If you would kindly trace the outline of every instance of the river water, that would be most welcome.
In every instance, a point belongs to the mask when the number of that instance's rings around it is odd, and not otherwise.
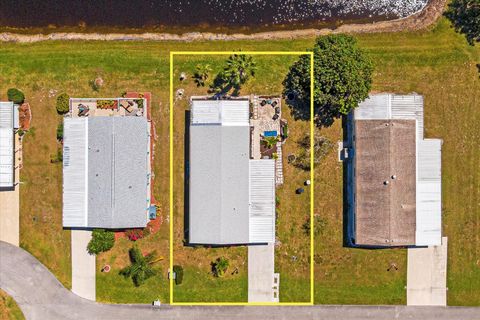
[[[164,29],[187,28],[191,31],[201,31],[215,29],[248,29],[252,30],[287,29],[336,24],[347,21],[355,21],[360,22],[386,20],[407,16],[423,8],[429,0],[159,0],[155,1],[137,0],[36,0],[0,0],[0,27],[27,28],[60,28],[64,27],[101,28],[118,28],[133,29],[137,28]]]

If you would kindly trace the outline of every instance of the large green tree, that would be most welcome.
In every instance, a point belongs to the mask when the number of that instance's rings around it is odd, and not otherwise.
[[[449,4],[447,9],[445,15],[453,24],[456,31],[464,34],[469,44],[473,45],[477,42],[480,42],[480,0],[452,0]]]
[[[314,54],[314,118],[317,125],[322,126],[332,125],[334,119],[347,114],[361,102],[367,98],[371,88],[373,68],[373,63],[367,54],[359,48],[354,37],[347,35],[329,35],[317,37],[313,50]],[[310,116],[310,56],[304,56],[292,65],[284,81],[284,95],[288,97],[293,95],[295,100],[290,103],[295,118],[308,120]]]

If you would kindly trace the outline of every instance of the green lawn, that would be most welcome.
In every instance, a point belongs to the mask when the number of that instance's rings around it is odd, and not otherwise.
[[[5,99],[8,87],[17,87],[23,90],[32,106],[34,131],[26,137],[24,147],[24,167],[21,176],[21,245],[38,258],[69,288],[71,280],[69,232],[61,229],[61,165],[50,163],[50,155],[56,152],[55,129],[60,119],[55,112],[55,92],[67,91],[71,96],[116,96],[124,90],[151,91],[153,95],[153,114],[158,136],[155,158],[155,195],[160,205],[159,213],[164,219],[163,234],[144,239],[144,247],[157,249],[159,254],[168,257],[168,137],[169,51],[230,50],[303,50],[312,46],[314,39],[301,40],[216,42],[47,42],[31,44],[2,43],[0,50],[0,98]],[[443,138],[443,234],[449,237],[448,280],[448,304],[453,305],[480,305],[480,169],[480,109],[480,85],[476,64],[480,62],[480,48],[468,46],[462,36],[456,34],[444,19],[433,30],[411,33],[359,35],[359,42],[373,57],[376,63],[373,90],[403,93],[416,92],[425,95],[425,119],[426,137]],[[333,150],[316,169],[315,213],[322,217],[325,227],[315,241],[315,303],[382,304],[405,304],[406,266],[406,250],[363,250],[342,248],[342,169]],[[150,303],[152,298],[158,295],[165,301],[168,290],[166,283],[166,267],[162,261],[158,278],[138,290],[114,273],[98,276],[98,295],[100,300],[116,302],[132,301]],[[297,280],[281,277],[281,297],[291,297],[301,285]],[[331,128],[322,129],[321,134],[333,141],[341,140],[341,125],[337,121]],[[100,92],[94,92],[87,83],[100,74],[106,83]],[[119,243],[110,254],[125,257],[129,244]],[[272,72],[272,87],[255,87],[256,91],[278,88],[279,79]],[[271,70],[285,71],[289,62],[276,61]],[[177,289],[180,296],[188,289],[187,271],[184,284]],[[245,299],[240,290],[230,293],[233,299]],[[399,266],[399,271],[385,271],[393,261]],[[240,276],[232,281],[234,288],[242,281]],[[281,204],[289,202],[286,195]],[[293,223],[287,219],[284,224]]]
[[[22,312],[15,301],[14,301],[12,297],[7,294],[7,293],[0,289],[0,320],[24,320],[25,318]]]
[[[228,271],[224,278],[215,278],[207,270],[198,268],[186,267],[184,270],[184,282],[180,285],[175,285],[174,290],[174,302],[246,302],[248,299],[248,277],[246,272],[241,272],[236,275],[231,275]]]

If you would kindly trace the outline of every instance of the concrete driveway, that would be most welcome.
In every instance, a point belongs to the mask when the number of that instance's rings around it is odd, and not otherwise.
[[[424,306],[433,305],[446,306],[447,300],[447,289],[446,285],[447,271],[447,237],[442,237],[442,246],[433,246],[426,248],[408,248],[408,255],[407,284],[407,305]]]
[[[144,320],[159,319],[234,320],[277,319],[281,320],[302,319],[340,319],[344,320],[379,319],[411,319],[434,320],[459,319],[466,320],[479,318],[480,308],[468,307],[418,307],[396,306],[325,306],[295,307],[291,306],[245,307],[209,307],[189,306],[181,307],[163,306],[159,308],[154,308],[148,305],[113,305],[101,304],[80,298],[62,286],[59,282],[38,260],[22,249],[4,242],[0,242],[0,287],[16,300],[27,319],[38,320],[48,319],[52,320],[91,319],[116,320],[129,319]]]
[[[248,302],[278,302],[278,296],[274,297],[274,244],[269,244],[267,245],[254,245],[248,246]]]
[[[5,191],[0,191],[0,241],[4,241],[14,245],[19,246],[19,190],[20,186],[17,184],[13,190]],[[16,184],[20,181],[20,171],[18,158],[22,158],[21,151],[15,152],[15,165],[16,167],[14,175]],[[18,133],[15,136],[15,150],[19,150],[21,146],[18,139]]]
[[[82,230],[71,230],[71,246],[72,268],[72,292],[83,298],[95,301],[96,295],[96,260],[95,255],[90,255],[87,251],[87,246],[91,238],[92,231]]]

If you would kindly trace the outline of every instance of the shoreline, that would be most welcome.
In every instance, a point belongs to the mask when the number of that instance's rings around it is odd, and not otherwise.
[[[276,40],[314,37],[327,34],[348,33],[352,34],[359,33],[373,33],[407,31],[417,31],[428,27],[438,20],[441,16],[447,0],[431,0],[422,10],[407,17],[393,20],[372,23],[360,24],[349,24],[343,25],[337,28],[307,29],[300,29],[296,30],[263,32],[248,34],[237,33],[231,34],[203,32],[190,32],[181,34],[161,33],[145,33],[139,34],[117,33],[106,33],[104,34],[96,33],[63,32],[57,33],[28,35],[9,32],[0,33],[0,42],[31,43],[46,41],[59,41],[72,40],[95,41],[179,41],[183,42],[202,41],[220,41],[255,40]]]

